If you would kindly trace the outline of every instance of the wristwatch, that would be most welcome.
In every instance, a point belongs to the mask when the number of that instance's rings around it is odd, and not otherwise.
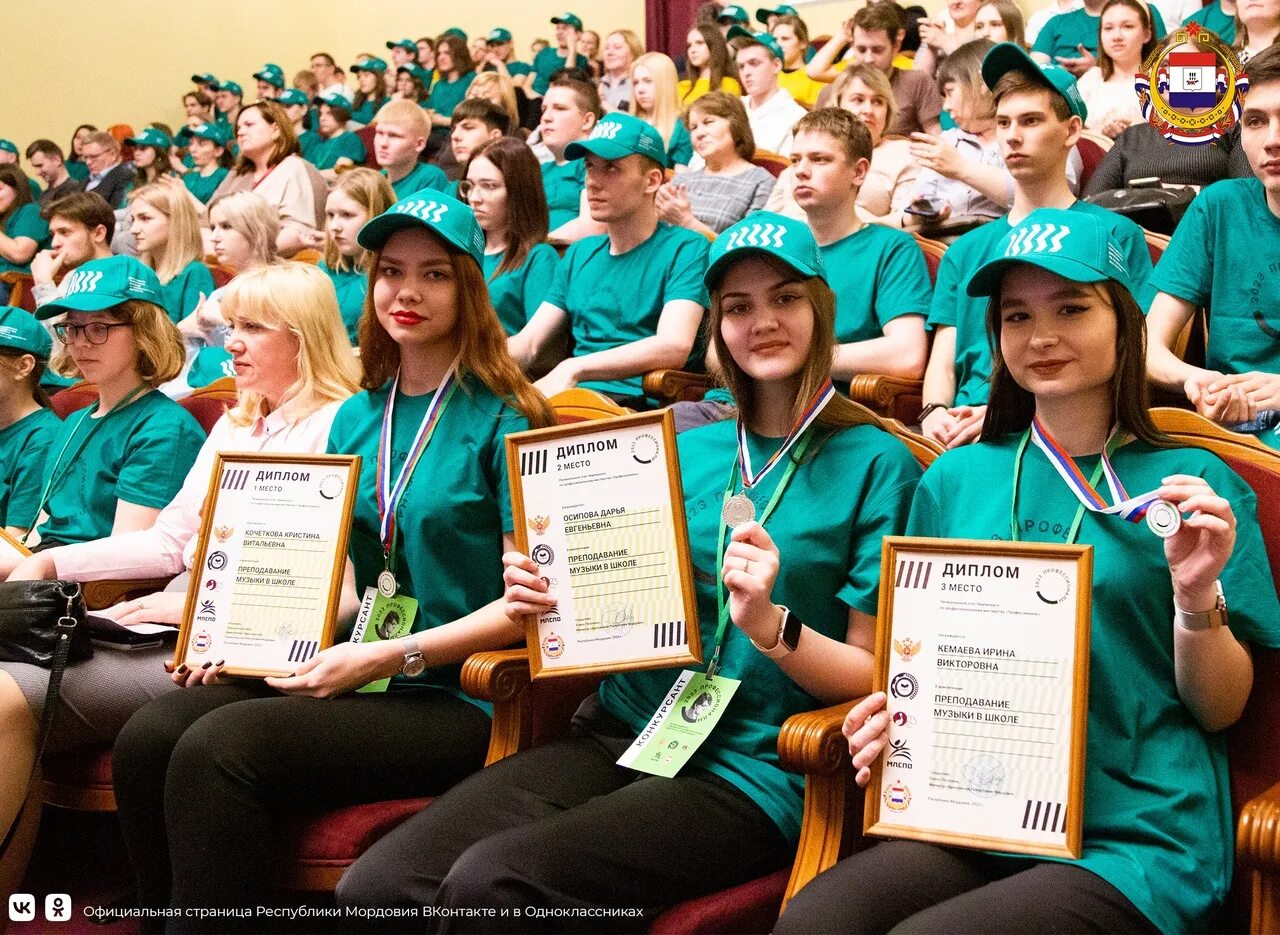
[[[1220,580],[1215,582],[1216,600],[1214,608],[1208,611],[1194,613],[1185,611],[1175,605],[1175,620],[1178,625],[1187,630],[1198,631],[1216,629],[1227,625],[1228,620],[1227,611],[1227,605]]]
[[[425,670],[426,664],[421,651],[418,647],[416,636],[411,635],[402,638],[401,643],[404,653],[404,662],[400,670],[402,675],[411,678],[421,675]]]
[[[779,625],[775,645],[767,648],[752,640],[753,646],[765,656],[773,659],[785,657],[797,649],[803,624],[799,617],[784,605],[778,605],[782,611],[782,615]]]

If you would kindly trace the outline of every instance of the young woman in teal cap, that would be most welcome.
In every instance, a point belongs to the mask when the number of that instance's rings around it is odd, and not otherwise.
[[[312,149],[307,158],[331,184],[336,177],[336,170],[343,169],[362,164],[366,157],[366,148],[360,137],[348,127],[349,123],[353,118],[353,105],[341,94],[331,94],[322,97],[318,110],[318,130],[322,141]]]
[[[489,302],[481,267],[483,236],[467,206],[434,191],[405,198],[363,228],[358,243],[373,254],[368,301],[360,329],[364,391],[342,406],[330,431],[329,451],[363,455],[350,547],[351,570],[343,599],[347,620],[362,596],[385,621],[387,608],[406,614],[396,636],[337,643],[285,678],[217,684],[219,667],[174,673],[189,690],[166,695],[139,711],[120,734],[113,756],[121,819],[140,880],[143,906],[255,906],[269,899],[280,811],[438,793],[483,765],[491,727],[487,707],[463,697],[457,683],[461,662],[474,651],[509,646],[522,630],[503,610],[500,556],[512,543],[503,438],[506,433],[552,423],[552,412],[506,351],[506,336]],[[226,930],[226,918],[204,922],[211,929]]]
[[[204,253],[198,215],[185,186],[175,179],[150,183],[128,195],[129,210],[132,220],[130,231],[141,259],[154,270],[162,285],[162,304],[175,324],[188,316],[216,287],[212,275],[203,260]]]
[[[386,80],[386,64],[384,60],[374,57],[368,57],[350,67],[357,79],[357,89],[351,109],[351,119],[363,125],[371,124],[377,112],[389,99]]]
[[[1224,730],[1239,718],[1253,685],[1249,645],[1280,647],[1280,614],[1250,488],[1214,455],[1199,448],[1178,448],[1150,422],[1144,366],[1145,323],[1123,263],[1108,244],[1109,230],[1091,215],[1043,208],[1028,215],[968,284],[970,295],[991,297],[986,323],[993,342],[992,390],[981,442],[943,454],[924,476],[913,503],[908,533],[928,537],[1089,543],[1093,548],[1093,588],[1082,859],[1072,862],[962,850],[906,840],[883,843],[846,859],[813,881],[792,900],[774,932],[1025,931],[1187,932],[1212,930],[1230,882],[1234,837]],[[886,695],[877,692],[852,708],[843,727],[860,785],[890,740]],[[1165,500],[1150,511],[1099,511],[1098,502]],[[1124,490],[1099,481],[1108,462]]]
[[[500,911],[504,930],[542,931],[546,922],[510,909],[642,908],[644,917],[609,925],[642,930],[663,907],[770,874],[791,861],[800,825],[803,780],[779,766],[776,742],[786,717],[863,694],[870,687],[882,535],[901,533],[921,470],[904,445],[873,425],[871,413],[836,393],[830,379],[835,304],[813,236],[801,223],[761,211],[730,228],[714,242],[706,282],[712,297],[707,336],[715,345],[742,417],[686,431],[677,438],[704,657],[717,661],[715,691],[737,689],[718,724],[675,779],[658,777],[615,765],[662,703],[680,673],[675,668],[610,675],[577,712],[571,736],[514,755],[469,778],[375,844],[347,873],[337,890],[339,904],[367,907],[435,906],[453,930],[480,930],[488,924],[459,910],[483,906]],[[556,595],[531,559],[513,551],[504,557],[507,609],[513,620],[554,607]]]
[[[228,173],[235,159],[229,150],[230,134],[226,127],[220,124],[209,122],[190,126],[178,134],[189,139],[188,151],[193,168],[182,176],[183,183],[192,196],[202,204],[207,204]]]
[[[134,147],[133,165],[135,169],[134,191],[173,173],[169,158],[172,141],[169,135],[153,127],[149,127],[136,137],[131,137],[125,141]]]
[[[29,313],[11,306],[0,306],[0,525],[9,535],[19,539],[25,536],[36,513],[47,448],[61,421],[49,407],[49,399],[39,383],[51,356],[52,344],[46,329]]]

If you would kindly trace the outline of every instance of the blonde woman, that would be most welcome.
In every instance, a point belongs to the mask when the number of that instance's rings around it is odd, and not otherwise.
[[[619,29],[608,34],[605,39],[602,52],[602,73],[598,82],[598,89],[602,104],[607,111],[627,110],[632,97],[632,83],[631,70],[633,65],[644,53],[644,47],[638,36],[630,29]]]
[[[519,135],[520,118],[517,100],[515,79],[498,71],[477,73],[466,93],[466,98],[477,98],[489,101],[502,109],[509,119],[510,135]]]
[[[370,253],[358,244],[356,236],[365,223],[388,209],[395,200],[394,191],[386,177],[371,168],[357,168],[341,176],[329,195],[326,206],[326,238],[324,242],[324,258],[318,268],[330,278],[337,295],[340,312],[351,343],[356,345],[359,321],[363,312],[367,293]]]
[[[155,271],[163,287],[163,304],[173,322],[181,321],[199,305],[201,299],[214,291],[215,283],[209,270],[203,262],[203,251],[198,214],[190,196],[180,180],[154,182],[136,190],[128,197],[132,221],[130,232],[142,260]]]
[[[646,53],[637,58],[631,68],[630,79],[631,89],[630,112],[654,127],[662,137],[666,145],[669,166],[678,172],[689,164],[693,154],[691,137],[681,115],[681,106],[677,96],[678,74],[673,59],[662,53]]]

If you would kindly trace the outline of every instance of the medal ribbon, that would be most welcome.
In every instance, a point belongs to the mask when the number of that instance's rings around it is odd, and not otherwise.
[[[738,452],[744,491],[749,490],[761,481],[777,464],[786,453],[801,437],[835,395],[835,389],[832,382],[829,378],[814,394],[777,451],[773,454],[758,473],[753,473],[750,456],[746,443],[746,429],[740,416],[737,423],[737,434]]]
[[[391,570],[396,532],[396,518],[401,500],[411,477],[427,447],[456,387],[459,358],[455,358],[433,397],[418,429],[404,463],[393,481],[391,471],[391,451],[393,431],[394,402],[398,391],[399,375],[398,371],[385,403],[379,443],[376,483],[376,495],[380,524],[380,535],[384,550],[384,565]]]

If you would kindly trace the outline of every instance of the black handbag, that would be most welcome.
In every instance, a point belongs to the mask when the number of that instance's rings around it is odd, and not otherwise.
[[[1124,216],[1148,230],[1171,236],[1196,194],[1196,190],[1188,186],[1170,187],[1135,187],[1102,191],[1088,197],[1084,200]]]
[[[22,804],[0,844],[0,856],[7,850],[25,812],[31,785],[40,764],[58,701],[63,673],[67,664],[91,658],[93,650],[85,620],[85,607],[80,584],[72,582],[40,580],[0,583],[0,661],[27,663],[51,669],[39,730],[36,754]]]

